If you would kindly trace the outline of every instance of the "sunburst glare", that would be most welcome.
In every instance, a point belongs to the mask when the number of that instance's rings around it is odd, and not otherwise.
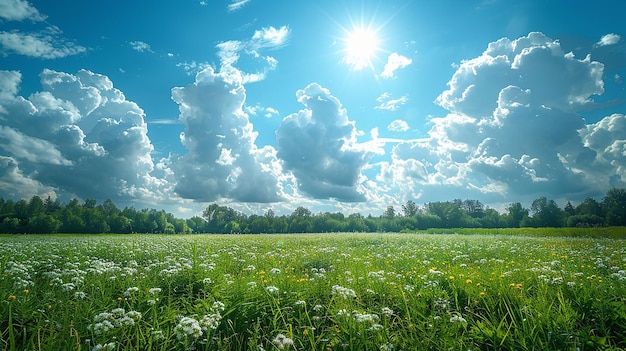
[[[343,60],[346,64],[350,65],[354,70],[360,70],[367,67],[372,67],[372,60],[380,50],[378,34],[375,30],[367,28],[356,28],[346,34],[344,41],[345,49],[344,47],[345,53]]]

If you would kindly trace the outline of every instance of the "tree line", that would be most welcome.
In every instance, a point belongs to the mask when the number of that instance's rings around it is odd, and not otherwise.
[[[569,202],[561,209],[554,200],[543,197],[534,200],[528,209],[518,202],[511,203],[502,214],[476,200],[459,200],[427,203],[420,207],[411,199],[397,209],[389,205],[380,216],[364,216],[359,213],[348,214],[324,212],[315,214],[305,207],[298,207],[289,215],[276,215],[271,208],[261,215],[247,215],[232,208],[214,203],[208,206],[201,215],[182,220],[163,210],[149,209],[136,210],[132,207],[119,208],[109,199],[98,205],[96,200],[88,199],[83,202],[74,199],[65,204],[50,198],[42,199],[35,195],[28,201],[24,199],[17,201],[0,199],[0,233],[160,233],[164,234],[185,233],[280,233],[367,232],[397,232],[405,230],[422,230],[432,228],[501,228],[524,227],[579,227],[626,226],[626,189],[610,189],[600,202],[590,197],[575,206]]]

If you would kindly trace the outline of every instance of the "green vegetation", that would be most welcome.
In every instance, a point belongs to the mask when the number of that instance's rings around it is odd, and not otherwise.
[[[0,301],[0,349],[9,350],[406,350],[625,350],[626,346],[626,242],[609,239],[471,235],[377,234],[300,235],[192,235],[176,236],[148,235],[37,235],[0,237]]]
[[[529,210],[517,202],[509,204],[505,213],[500,213],[476,200],[456,200],[445,202],[432,202],[420,207],[413,201],[407,201],[399,212],[391,205],[378,217],[356,213],[346,216],[342,213],[312,213],[308,208],[298,207],[289,215],[276,215],[270,208],[264,215],[247,215],[229,207],[212,204],[206,208],[201,217],[195,216],[188,219],[179,219],[162,210],[125,208],[120,211],[110,199],[99,205],[93,200],[87,200],[82,204],[75,199],[66,204],[50,199],[43,200],[36,195],[29,200],[16,201],[0,199],[0,233],[169,233],[309,233],[340,232],[393,232],[423,230],[431,228],[557,228],[566,227],[589,228],[617,226],[626,226],[626,189],[610,189],[600,203],[589,197],[575,207],[569,201],[562,210],[554,200],[541,197],[533,201]]]

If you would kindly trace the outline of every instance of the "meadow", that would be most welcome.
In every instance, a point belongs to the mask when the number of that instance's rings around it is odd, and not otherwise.
[[[495,235],[421,234],[377,234],[245,235],[58,235],[0,236],[0,350],[584,350],[626,350],[626,242],[616,239]]]

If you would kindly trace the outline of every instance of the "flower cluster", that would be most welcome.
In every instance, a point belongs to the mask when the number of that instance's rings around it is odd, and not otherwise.
[[[339,295],[345,299],[351,298],[355,298],[357,296],[355,291],[351,289],[347,288],[337,285],[333,285],[331,289],[331,295]]]
[[[215,301],[208,313],[198,320],[192,317],[182,316],[174,329],[177,339],[184,344],[187,345],[198,339],[210,330],[216,330],[222,318],[221,312],[225,310],[225,305],[219,301]]]
[[[89,325],[88,329],[99,335],[107,332],[113,329],[123,327],[134,326],[137,321],[141,320],[142,316],[140,312],[132,310],[127,312],[124,308],[116,308],[108,312],[100,313],[94,317],[93,321],[94,323]]]
[[[293,340],[289,338],[282,334],[277,334],[275,338],[272,340],[272,344],[274,344],[277,348],[281,350],[286,349],[293,345]]]

